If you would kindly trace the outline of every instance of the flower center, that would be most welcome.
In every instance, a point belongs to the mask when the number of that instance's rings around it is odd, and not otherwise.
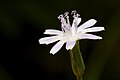
[[[63,35],[63,40],[68,41],[74,41],[78,39],[77,36],[77,32],[76,34],[77,30],[77,24],[78,26],[77,21],[79,16],[81,16],[75,11],[77,10],[75,10],[71,12],[72,17],[73,15],[74,20],[72,26],[70,25],[69,16],[68,17],[69,13],[70,12],[65,12],[65,13],[58,16],[59,21],[60,19],[61,24],[61,28],[64,34]]]

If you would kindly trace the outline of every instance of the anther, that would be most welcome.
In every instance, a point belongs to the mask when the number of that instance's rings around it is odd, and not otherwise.
[[[81,15],[77,13],[76,16],[77,17],[79,17]]]
[[[58,16],[58,18],[60,21],[63,17],[63,14],[62,14]]]
[[[66,17],[68,17],[69,12],[65,12],[64,15]]]
[[[78,17],[81,15],[79,14],[78,14],[76,10],[75,10],[71,12],[71,15],[73,15],[73,18]]]
[[[75,15],[77,12],[78,11],[74,10],[71,12],[71,15]]]

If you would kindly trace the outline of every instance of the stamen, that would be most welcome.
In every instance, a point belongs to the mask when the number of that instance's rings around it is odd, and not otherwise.
[[[58,16],[58,18],[60,21],[63,17],[63,14],[62,14]]]
[[[77,12],[78,11],[74,10],[71,12],[71,15],[75,15]]]
[[[65,12],[64,15],[66,17],[70,17],[68,16],[69,12]]]
[[[69,15],[68,17],[69,12],[65,12],[64,15],[62,14],[58,16],[58,18],[61,22],[61,27],[63,32],[69,32],[70,28]]]
[[[69,15],[68,17],[69,12],[65,12],[64,14],[66,18],[67,22],[67,23],[70,27]]]
[[[62,14],[58,16],[58,19],[62,22],[60,23],[66,24],[66,21],[63,15],[64,14]]]
[[[66,25],[66,21],[63,15],[64,14],[62,14],[58,16],[58,18],[61,22],[61,28],[64,33],[65,31]]]
[[[75,10],[71,12],[71,15],[73,15],[73,18],[79,17],[81,15],[79,14],[78,14],[76,10]]]
[[[77,17],[79,17],[81,15],[77,13],[76,16]]]

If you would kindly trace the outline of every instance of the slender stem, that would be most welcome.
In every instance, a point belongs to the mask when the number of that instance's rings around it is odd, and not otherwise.
[[[83,80],[82,77],[83,76],[76,76],[77,80]]]
[[[71,64],[73,72],[75,75],[77,79],[78,80],[82,80],[82,76],[84,72],[85,68],[85,66],[83,60],[82,55],[80,51],[79,45],[79,41],[77,41],[75,46],[71,51],[70,49],[70,54]]]

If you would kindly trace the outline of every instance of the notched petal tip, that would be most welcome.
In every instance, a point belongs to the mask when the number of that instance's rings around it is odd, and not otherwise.
[[[82,31],[86,33],[89,32],[97,32],[105,30],[104,27],[93,27],[85,29]]]
[[[72,50],[74,48],[66,48],[66,50]]]
[[[105,27],[103,27],[103,31],[105,31]]]
[[[42,38],[38,40],[39,44],[44,44],[48,45],[48,43],[45,43],[43,39]]]
[[[73,49],[74,45],[75,47],[76,41],[68,41],[66,44],[66,49],[69,50]]]
[[[98,27],[98,31],[100,29],[102,31],[106,30],[105,29],[105,27]],[[93,28],[94,28],[94,27],[93,26]]]
[[[55,53],[50,51],[50,54],[55,55]]]
[[[92,40],[102,39],[102,37],[91,34],[81,34],[83,35],[79,36],[79,39],[94,39]]]
[[[103,38],[101,37],[97,38],[100,40]]]
[[[70,47],[66,47],[66,50],[72,50],[74,46],[68,46]]]
[[[39,44],[44,44],[42,41],[42,39],[40,39],[38,40]]]

